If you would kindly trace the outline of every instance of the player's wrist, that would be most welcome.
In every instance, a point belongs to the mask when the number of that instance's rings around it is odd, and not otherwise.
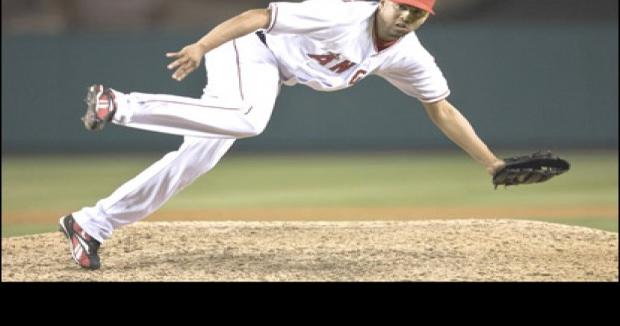
[[[496,159],[493,161],[488,165],[487,165],[486,169],[489,174],[493,175],[505,165],[505,163],[503,160],[499,159]]]
[[[197,42],[193,44],[204,54],[206,54],[208,51],[208,46],[200,42]]]

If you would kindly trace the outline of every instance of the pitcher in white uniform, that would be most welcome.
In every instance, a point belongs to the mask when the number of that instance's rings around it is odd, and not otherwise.
[[[167,68],[173,71],[172,78],[181,81],[199,66],[204,55],[208,82],[200,99],[168,95],[125,93],[99,85],[90,86],[87,96],[87,110],[83,120],[88,130],[101,130],[107,122],[151,131],[184,136],[184,142],[179,149],[168,154],[92,207],[87,207],[59,219],[60,229],[69,240],[72,257],[83,268],[96,269],[101,266],[97,248],[118,228],[145,218],[197,178],[212,169],[237,139],[258,136],[267,126],[281,86],[306,85],[318,91],[334,91],[351,87],[364,78],[373,74],[383,78],[406,94],[419,100],[432,120],[441,131],[492,174],[505,163],[493,154],[477,135],[467,120],[446,99],[450,93],[447,82],[432,56],[422,45],[414,32],[433,14],[434,0],[382,0],[378,2],[334,0],[311,0],[300,3],[272,2],[268,8],[249,10],[220,24],[195,43],[188,45],[179,51],[166,54],[172,61]]]

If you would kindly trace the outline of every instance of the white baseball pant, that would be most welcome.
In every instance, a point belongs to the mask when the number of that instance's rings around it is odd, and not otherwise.
[[[112,122],[123,126],[184,136],[184,142],[178,150],[169,153],[135,177],[124,184],[106,198],[99,200],[94,207],[86,207],[73,213],[75,220],[87,233],[101,243],[110,237],[114,229],[139,221],[161,207],[165,202],[200,176],[212,169],[233,144],[235,139],[256,136],[264,130],[270,118],[281,84],[276,59],[269,49],[253,33],[227,43],[205,55],[208,83],[200,100],[178,96],[137,93],[123,94],[116,91],[117,111]]]

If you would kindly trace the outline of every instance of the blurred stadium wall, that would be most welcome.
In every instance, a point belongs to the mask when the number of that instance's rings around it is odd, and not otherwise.
[[[481,137],[493,148],[618,148],[618,0],[475,0],[467,1],[439,0],[437,14],[417,34],[434,56],[448,79],[452,92],[450,100],[466,115]],[[85,107],[83,103],[86,87],[94,82],[103,83],[121,91],[134,91],[199,97],[205,82],[204,70],[198,70],[181,84],[170,79],[165,52],[178,49],[195,40],[222,20],[249,8],[266,6],[267,1],[181,0],[2,0],[2,153],[26,153],[172,150],[182,141],[179,137],[117,127],[95,134],[83,130],[80,119]],[[317,93],[303,86],[284,87],[267,130],[262,136],[238,142],[238,150],[406,149],[455,147],[432,124],[417,101],[402,94],[380,78],[371,76],[352,89],[333,93]]]

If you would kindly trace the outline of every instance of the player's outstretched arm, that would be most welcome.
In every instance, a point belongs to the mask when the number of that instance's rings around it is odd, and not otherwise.
[[[176,59],[166,67],[175,71],[171,77],[179,82],[200,65],[202,58],[206,53],[229,41],[240,37],[262,28],[268,28],[271,18],[270,9],[254,9],[249,10],[218,25],[207,34],[195,43],[186,46],[178,52],[171,52],[166,54],[167,57]]]
[[[494,155],[477,135],[468,120],[451,104],[446,100],[442,100],[437,102],[423,104],[429,117],[434,123],[446,136],[460,147],[474,159],[484,166],[489,174],[493,175],[495,171],[504,165],[503,161]]]

